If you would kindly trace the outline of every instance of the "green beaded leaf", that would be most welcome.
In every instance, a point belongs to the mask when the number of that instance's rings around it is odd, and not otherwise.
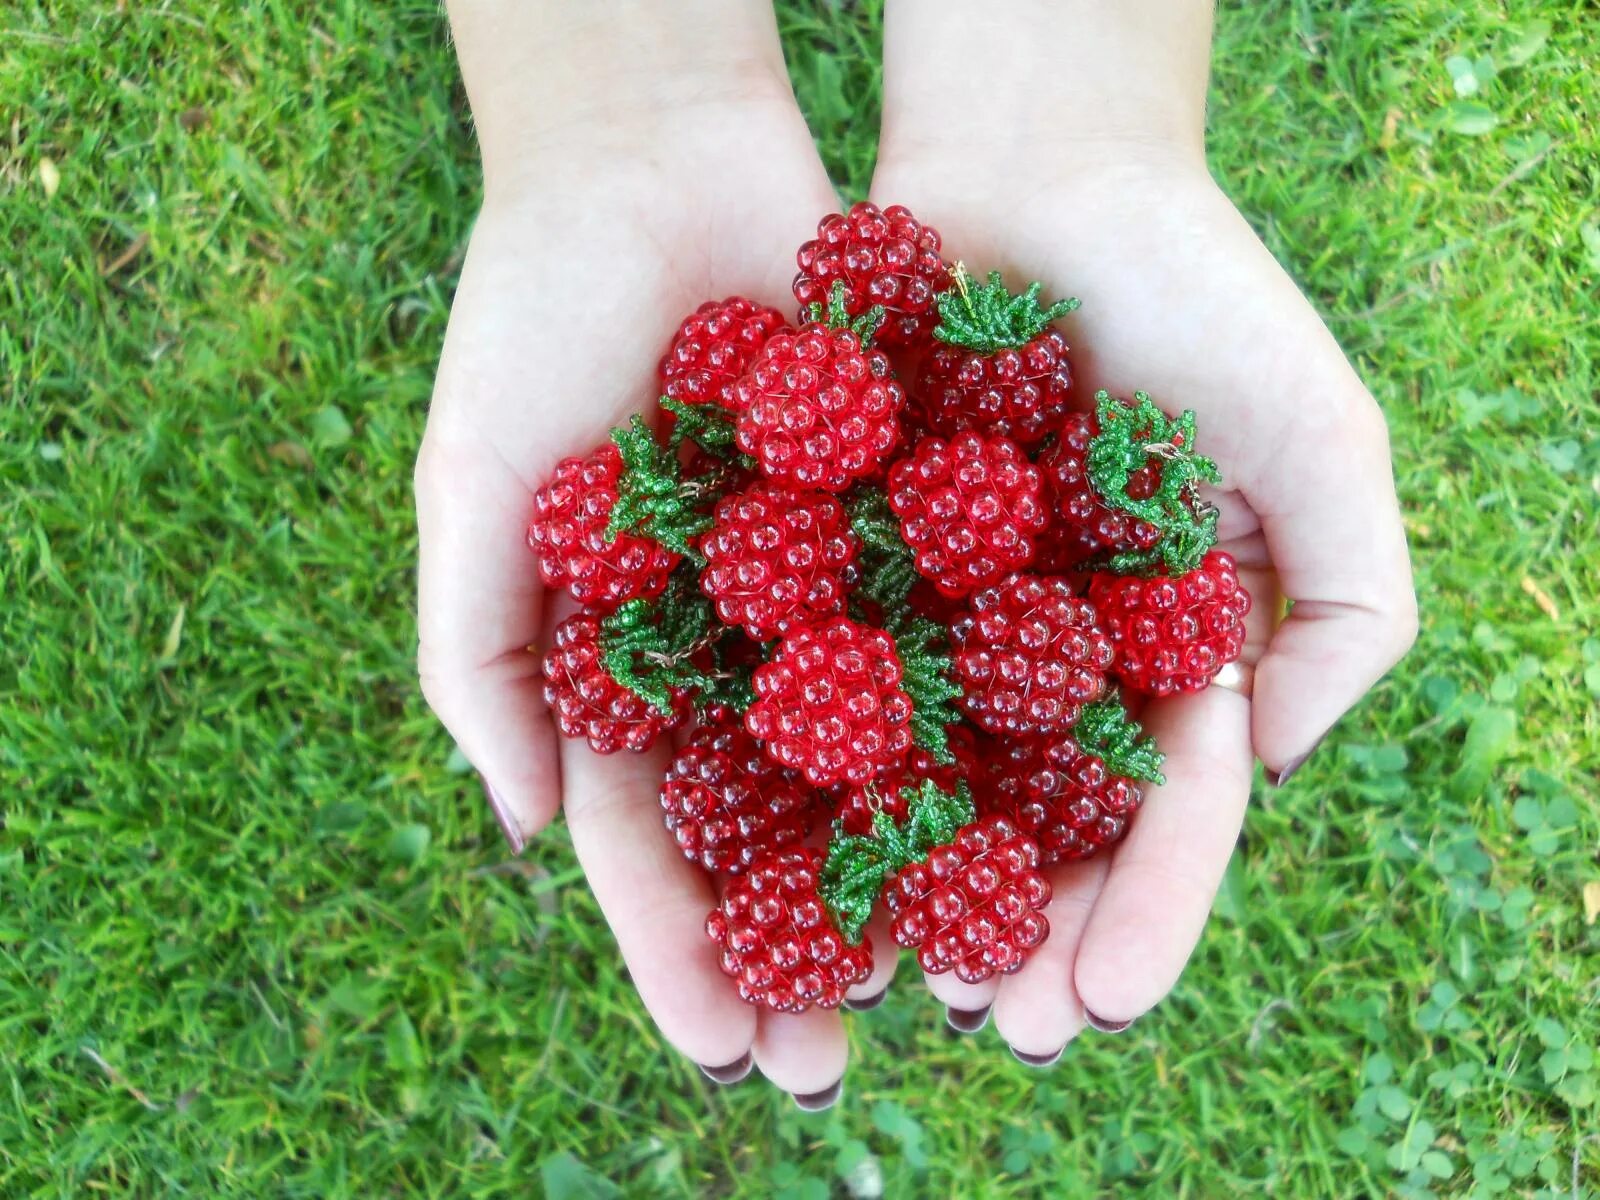
[[[611,437],[622,457],[624,468],[618,479],[618,497],[611,510],[607,532],[610,539],[626,532],[650,538],[697,563],[703,561],[693,542],[713,524],[709,510],[712,491],[699,482],[683,480],[675,446],[664,448],[642,417],[635,415],[628,426],[613,429]]]
[[[736,429],[733,415],[717,404],[691,404],[663,395],[658,401],[659,406],[676,418],[669,442],[669,450],[675,449],[685,440],[691,441],[710,454],[725,460],[733,457]]]
[[[913,562],[907,558],[863,554],[862,572],[858,590],[860,594],[876,602],[882,609],[888,620],[905,613],[909,594],[918,577]]]
[[[955,760],[948,743],[947,728],[960,719],[952,703],[963,692],[951,675],[952,660],[948,651],[947,630],[936,621],[908,614],[886,621],[886,628],[894,638],[903,669],[902,686],[912,701],[911,727],[914,741],[929,752],[937,763],[947,764]]]
[[[903,788],[901,794],[908,802],[907,820],[901,831],[903,839],[901,866],[924,859],[933,848],[951,843],[961,828],[976,819],[975,806],[966,782],[958,781],[954,792],[944,792],[931,780],[925,779],[913,786]]]
[[[1021,294],[1013,294],[1005,287],[1000,271],[990,271],[987,284],[975,284],[959,262],[952,273],[956,286],[937,295],[936,302],[941,319],[933,335],[945,343],[983,354],[1024,346],[1054,321],[1070,313],[1080,306],[1078,299],[1063,299],[1042,310],[1038,300],[1042,285],[1035,281]]]
[[[911,557],[912,551],[901,537],[899,521],[889,505],[887,495],[879,488],[863,487],[857,489],[847,502],[852,529],[869,548],[888,555]]]
[[[819,879],[819,893],[846,940],[857,943],[888,878],[901,868],[924,859],[933,848],[951,843],[960,829],[975,819],[975,807],[965,783],[958,783],[955,793],[944,792],[931,779],[904,786],[900,794],[908,803],[906,822],[899,826],[881,809],[874,814],[871,834],[851,835],[836,830]]]
[[[842,280],[836,280],[830,290],[827,306],[815,301],[806,307],[806,317],[811,322],[822,323],[835,330],[848,330],[856,334],[864,346],[870,345],[874,334],[887,316],[883,305],[874,305],[853,320],[847,312],[847,286]]]
[[[850,835],[839,833],[831,841],[819,879],[818,892],[843,936],[852,944],[858,944],[884,884],[895,869],[888,843],[876,836],[876,827],[874,835]]]
[[[702,711],[717,706],[725,706],[740,714],[746,711],[755,700],[753,676],[757,664],[748,662],[733,666],[724,665],[721,651],[726,642],[719,641],[712,649],[717,669],[710,674],[709,681],[696,698],[696,708]]]
[[[886,622],[892,622],[906,614],[908,596],[917,579],[913,551],[902,539],[898,519],[889,507],[886,495],[880,488],[862,487],[846,502],[852,529],[863,544],[858,560],[861,575],[857,593],[877,603],[883,611]]]
[[[1195,453],[1195,413],[1187,409],[1176,419],[1168,417],[1144,391],[1136,392],[1131,406],[1101,390],[1095,396],[1098,430],[1085,453],[1086,474],[1091,485],[1106,506],[1123,511],[1156,527],[1161,537],[1150,550],[1119,553],[1109,560],[1110,569],[1119,573],[1149,574],[1161,570],[1177,575],[1195,568],[1216,542],[1217,510],[1198,499],[1197,484],[1221,482],[1216,463]],[[1126,490],[1133,473],[1143,469],[1154,455],[1162,460],[1159,485],[1152,496],[1135,499]]]
[[[1071,735],[1082,750],[1101,759],[1112,772],[1122,777],[1164,784],[1165,778],[1160,769],[1165,757],[1151,736],[1141,736],[1142,727],[1130,717],[1119,696],[1114,693],[1105,699],[1085,705]]]
[[[718,677],[693,662],[698,653],[713,644],[726,630],[715,622],[711,604],[700,594],[692,573],[674,572],[665,591],[657,598],[628,600],[601,621],[600,645],[602,667],[620,685],[629,689],[664,714],[672,713],[674,690],[698,692],[718,686]]]

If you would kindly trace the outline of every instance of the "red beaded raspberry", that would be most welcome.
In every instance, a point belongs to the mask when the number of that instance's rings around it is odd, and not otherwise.
[[[1215,541],[1217,510],[1199,499],[1198,485],[1221,481],[1215,462],[1195,453],[1195,413],[1168,416],[1145,392],[1135,392],[1132,400],[1121,400],[1102,390],[1095,395],[1095,413],[1069,417],[1059,440],[1040,457],[1053,523],[1040,548],[1040,563],[1048,569],[1061,570],[1081,565],[1089,558],[1105,558],[1116,573],[1144,573],[1156,566],[1180,572],[1193,565]]]
[[[835,818],[847,833],[865,835],[871,832],[875,813],[882,811],[898,824],[909,815],[905,788],[922,780],[932,780],[941,791],[952,792],[977,772],[979,764],[978,744],[971,730],[961,725],[952,725],[946,731],[947,746],[954,761],[939,764],[928,749],[920,746],[913,747],[904,765],[888,772],[865,787],[844,789],[835,811]]]
[[[883,631],[859,625],[845,617],[835,617],[817,626],[801,627],[786,634],[771,659],[754,672],[756,700],[745,713],[745,728],[764,743],[767,752],[778,764],[801,772],[815,788],[843,782],[860,786],[902,761],[910,747],[912,702],[902,687],[902,666],[893,640]]]
[[[838,492],[871,473],[888,458],[899,438],[899,414],[905,394],[892,376],[884,353],[866,346],[858,332],[814,321],[795,332],[774,334],[736,385],[737,444],[769,478],[809,488]]]
[[[919,222],[905,207],[896,205],[883,210],[868,202],[859,202],[844,214],[831,214],[820,221],[816,238],[803,244],[796,257],[800,268],[792,287],[804,313],[812,304],[827,304],[836,283],[844,282],[848,316],[858,317],[877,305],[885,308],[886,318],[878,336],[884,346],[910,345],[926,339],[938,318],[934,306],[936,294],[949,286],[949,270],[940,256],[941,240],[936,230]]]
[[[841,934],[817,892],[823,856],[819,850],[799,847],[765,854],[727,886],[720,904],[707,916],[706,933],[721,949],[720,965],[724,973],[736,980],[741,999],[782,1013],[800,1013],[812,1007],[837,1009],[849,988],[866,980],[873,970],[870,938],[852,946]]]
[[[1112,655],[1111,641],[1097,625],[1093,606],[1079,597],[1066,578],[1022,574],[973,595],[968,612],[951,626],[954,676],[963,687],[962,706],[983,730],[998,735],[1025,736],[1064,732],[1078,719],[1081,706],[1103,695]]]
[[[902,537],[914,551],[917,570],[946,595],[960,595],[992,584],[1029,563],[1035,552],[1035,538],[1047,524],[1039,471],[1010,439],[965,431],[946,442],[935,437],[918,442],[911,456],[896,462],[889,472],[889,506],[900,519]]]
[[[807,836],[823,814],[816,793],[805,788],[793,774],[772,763],[735,717],[727,716],[699,727],[669,765],[660,795],[667,827],[688,859],[712,871],[740,874],[763,854],[795,844]]]
[[[938,346],[922,363],[913,392],[930,430],[947,436],[966,429],[1002,434],[1024,445],[1032,445],[1057,429],[1066,416],[1073,378],[1065,336],[1052,328],[1020,348],[1003,350],[987,357],[950,346]]]
[[[1050,738],[992,744],[978,774],[981,811],[1004,815],[1038,840],[1043,865],[1086,858],[1122,839],[1143,798],[1143,781],[1161,782],[1161,755],[1149,738],[1139,738],[1139,727],[1129,720],[1119,701],[1112,699],[1088,706],[1073,733]]]
[[[1040,851],[1036,842],[1003,817],[989,816],[962,827],[951,842],[931,849],[924,860],[901,868],[885,887],[884,901],[892,917],[891,934],[897,945],[916,950],[920,966],[931,975],[953,971],[965,983],[979,983],[997,974],[1014,974],[1048,935],[1049,923],[1042,911],[1051,898],[1050,884],[1040,871]]]
[[[1005,287],[998,272],[991,273],[987,284],[974,284],[957,264],[954,287],[937,298],[941,321],[935,330],[936,346],[923,362],[913,394],[917,410],[934,432],[946,436],[968,429],[1007,436],[1022,445],[1034,444],[1056,429],[1067,414],[1073,378],[1065,336],[1049,323],[1077,308],[1076,300],[1064,300],[1043,310],[1038,303],[1039,283],[1014,296]]]
[[[610,609],[630,599],[660,594],[680,556],[651,539],[620,532],[614,539],[607,535],[607,525],[618,496],[618,481],[624,466],[617,446],[607,442],[586,458],[570,457],[559,462],[549,483],[534,494],[534,514],[527,535],[529,546],[538,554],[541,576],[548,586],[565,586],[580,603]]]
[[[751,638],[766,640],[783,633],[791,624],[833,614],[842,608],[847,589],[855,582],[858,542],[844,508],[832,495],[759,482],[741,492],[724,497],[715,508],[713,524],[699,545],[707,561],[699,582],[725,625],[742,625]]]
[[[1245,641],[1245,617],[1251,609],[1251,598],[1238,582],[1234,560],[1228,553],[1214,550],[1206,554],[1199,567],[1180,576],[1128,577],[1100,574],[1090,579],[1089,596],[1114,647],[1113,674],[1129,688],[1156,697],[1203,690],[1222,667],[1240,657]]]
[[[639,752],[650,748],[662,734],[680,725],[690,709],[686,692],[674,690],[672,711],[664,712],[612,678],[602,665],[601,614],[587,609],[566,619],[556,629],[553,645],[543,659],[544,697],[563,736],[587,739],[593,750],[604,755],[623,749]]]
[[[1094,414],[1078,412],[1068,415],[1059,427],[1058,439],[1037,458],[1052,515],[1050,528],[1040,542],[1039,561],[1049,569],[1066,569],[1105,553],[1151,550],[1161,540],[1161,531],[1153,524],[1108,506],[1089,482],[1085,459],[1090,444],[1100,429]],[[1143,500],[1153,495],[1160,482],[1160,461],[1152,457],[1148,466],[1131,474],[1125,490],[1130,497]]]
[[[659,365],[660,386],[666,396],[688,404],[717,404],[731,411],[736,408],[735,384],[770,336],[788,326],[781,312],[739,296],[720,301],[706,301],[684,320]]]

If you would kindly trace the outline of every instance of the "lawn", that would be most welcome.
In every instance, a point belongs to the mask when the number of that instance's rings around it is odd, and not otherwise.
[[[1214,170],[1329,320],[1389,413],[1425,619],[1418,648],[1283,791],[1260,788],[1203,944],[1173,997],[1121,1038],[1086,1036],[1045,1074],[1018,1066],[994,1034],[954,1038],[931,999],[902,986],[883,1009],[849,1018],[856,1054],[842,1104],[812,1117],[757,1081],[720,1091],[664,1049],[626,979],[559,826],[511,862],[470,773],[416,691],[410,469],[480,180],[458,77],[435,0],[235,4],[11,0],[0,19],[0,645],[0,1196],[377,1196],[953,1196],[1600,1196],[1600,598],[1600,21],[1582,0],[1453,4],[1438,0],[1229,2],[1221,13],[1210,119]],[[783,4],[790,68],[830,167],[848,196],[865,189],[876,105],[876,4]]]

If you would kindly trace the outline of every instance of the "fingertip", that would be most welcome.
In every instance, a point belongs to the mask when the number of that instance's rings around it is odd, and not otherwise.
[[[566,815],[573,849],[612,932],[643,1003],[667,1041],[698,1064],[729,1063],[751,1048],[757,1029],[756,1010],[740,998],[734,981],[723,973],[717,946],[706,934],[705,921],[716,902],[712,877],[687,859],[663,827],[657,795],[667,759],[667,747],[659,745],[643,753],[594,754],[585,744],[568,740],[562,743]]]
[[[538,657],[522,647],[475,668],[464,668],[459,661],[440,662],[442,654],[425,645],[419,653],[420,680],[424,697],[480,778],[484,799],[516,854],[552,820],[560,804],[562,777],[556,734],[544,702]]]
[[[1280,767],[1275,769],[1268,765],[1266,771],[1266,779],[1273,788],[1280,788],[1286,785],[1315,752],[1320,745],[1323,739],[1319,737],[1310,750],[1290,758]]]
[[[1176,974],[1164,970],[1152,977],[1150,958],[1143,956],[1129,956],[1118,953],[1115,947],[1088,944],[1073,972],[1073,983],[1079,997],[1082,1023],[1100,1031],[1112,1026],[1123,1028],[1147,1011],[1164,996],[1176,980]]]
[[[703,1063],[697,1063],[698,1068],[708,1080],[720,1086],[731,1086],[745,1080],[753,1069],[753,1055],[747,1051],[728,1063],[718,1066],[709,1066]]]
[[[847,996],[842,1006],[846,1010],[859,1013],[869,1012],[879,1007],[887,999],[888,989],[886,985],[883,989],[869,995],[859,998]]]
[[[785,1014],[762,1010],[758,1015],[754,1052],[756,1064],[766,1078],[779,1088],[796,1096],[813,1096],[826,1093],[840,1083],[848,1063],[848,1046],[841,1018],[836,1010],[812,1008],[801,1014]]]
[[[987,1026],[992,1010],[992,1004],[987,1004],[975,1009],[963,1009],[952,1007],[946,1008],[946,1023],[953,1032],[964,1035],[976,1034]]]
[[[829,1087],[813,1093],[793,1093],[794,1104],[803,1112],[815,1113],[827,1110],[837,1104],[842,1094],[843,1082],[842,1076]]]
[[[456,736],[462,752],[477,771],[484,799],[513,853],[518,854],[551,823],[560,807],[563,774],[555,731],[543,708],[542,697],[530,697],[527,692],[539,688],[537,679],[483,685],[487,693],[501,697],[497,711],[491,716],[475,703],[439,716]]]
[[[514,793],[521,798],[514,801],[491,783],[481,771],[478,776],[485,802],[494,818],[512,856],[520,856],[529,844],[551,823],[559,806],[556,784],[541,790],[528,785]]]
[[[698,1064],[730,1063],[754,1048],[763,1012],[740,998],[734,981],[722,972],[715,946],[703,932],[704,913],[710,909],[691,902],[675,904],[662,913],[658,929],[634,928],[626,918],[613,924],[613,931],[624,944],[624,956],[643,1004],[667,1041]],[[640,946],[645,940],[654,944],[649,950]]]
[[[1084,1013],[1086,1025],[1097,1032],[1109,1035],[1114,1035],[1125,1031],[1131,1026],[1133,1019],[1114,1019],[1103,1017],[1087,1008]]]
[[[1036,1053],[1026,1052],[1013,1045],[1009,1047],[1014,1058],[1023,1065],[1035,1069],[1047,1069],[1054,1066],[1064,1054],[1067,1044],[1063,1044],[1052,1052]]]
[[[1046,913],[1051,923],[1050,937],[1036,950],[1018,973],[1003,979],[993,1013],[997,1031],[1021,1060],[1039,1066],[1031,1059],[1059,1057],[1060,1051],[1080,1033],[1084,1025],[1084,1011],[1073,978],[1082,935],[1106,876],[1109,856],[1103,853],[1089,859],[1050,868],[1053,896]]]
[[[1218,886],[1235,847],[1248,799],[1252,774],[1249,735],[1250,702],[1231,692],[1213,687],[1197,694],[1157,701],[1147,711],[1146,729],[1166,752],[1166,783],[1148,787],[1142,808],[1114,854],[1103,887],[1092,908],[1073,967],[1073,982],[1083,1007],[1105,1023],[1133,1020],[1157,1004],[1175,984],[1203,931]]]
[[[924,978],[929,991],[950,1010],[969,1013],[988,1009],[993,1003],[999,991],[999,979],[992,978],[977,984],[965,984],[952,973],[931,974],[924,972]]]
[[[656,1023],[671,1044],[698,1064],[709,1062],[737,1062],[740,1056],[751,1056],[758,1029],[758,1013],[729,991],[732,1006],[714,1002],[686,1019],[677,1020],[659,1004],[647,1004]],[[732,982],[719,976],[718,985],[731,990]],[[694,1017],[712,1018],[702,1022]]]
[[[513,856],[519,856],[526,847],[530,834],[522,828],[522,823],[516,812],[481,772],[478,777],[485,797]]]

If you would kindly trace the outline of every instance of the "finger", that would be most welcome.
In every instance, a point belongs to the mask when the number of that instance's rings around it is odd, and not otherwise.
[[[489,801],[515,853],[552,818],[560,796],[560,770],[539,678],[540,657],[535,646],[541,627],[543,604],[534,556],[526,550],[523,535],[532,499],[518,476],[494,454],[474,444],[426,436],[416,467],[415,486],[419,539],[419,671],[423,693],[464,754],[483,776]]]
[[[565,813],[575,851],[644,1004],[664,1036],[673,1046],[704,1067],[715,1068],[733,1063],[750,1050],[756,1033],[756,1010],[739,998],[734,982],[721,972],[716,946],[705,933],[705,920],[716,902],[711,877],[685,858],[663,826],[657,794],[670,750],[664,743],[644,754],[596,755],[583,740],[561,739]]]
[[[999,989],[998,978],[991,978],[977,984],[968,984],[957,978],[954,973],[931,974],[924,972],[924,978],[931,993],[946,1006],[946,1018],[951,1028],[960,1033],[976,1033],[987,1023],[992,1005]]]
[[[788,1014],[762,1010],[759,1015],[754,1051],[756,1065],[774,1085],[794,1095],[803,1108],[813,1109],[826,1107],[838,1098],[834,1087],[842,1081],[848,1058],[848,1050],[841,1017],[837,1011],[812,1008],[801,1014]]]
[[[1153,702],[1144,713],[1145,727],[1167,755],[1163,768],[1167,784],[1147,787],[1145,802],[1126,837],[1114,852],[1104,884],[1085,925],[1073,973],[1074,983],[1087,1013],[1102,1026],[1131,1020],[1157,1003],[1175,983],[1199,936],[1238,835],[1249,794],[1252,766],[1249,732],[1250,702],[1230,691],[1213,686],[1200,693]]]
[[[1325,404],[1308,404],[1286,438],[1239,480],[1258,517],[1284,594],[1294,603],[1256,671],[1252,727],[1254,747],[1275,782],[1282,782],[1300,765],[1333,723],[1403,656],[1417,636],[1417,607],[1382,415],[1341,358],[1327,370],[1332,394]]]
[[[1053,898],[1044,911],[1050,924],[1050,935],[1030,956],[1020,972],[1001,981],[993,1011],[997,1031],[1017,1055],[1036,1060],[1034,1066],[1053,1060],[1084,1026],[1084,1012],[1072,977],[1081,937],[1107,874],[1110,856],[1102,854],[1083,862],[1067,864],[1049,869]]]
[[[866,926],[865,936],[870,939],[873,947],[873,969],[869,979],[847,990],[845,1005],[854,1011],[866,1011],[876,1007],[882,1002],[895,975],[899,960],[899,949],[890,936],[891,919],[886,912],[878,910]]]

